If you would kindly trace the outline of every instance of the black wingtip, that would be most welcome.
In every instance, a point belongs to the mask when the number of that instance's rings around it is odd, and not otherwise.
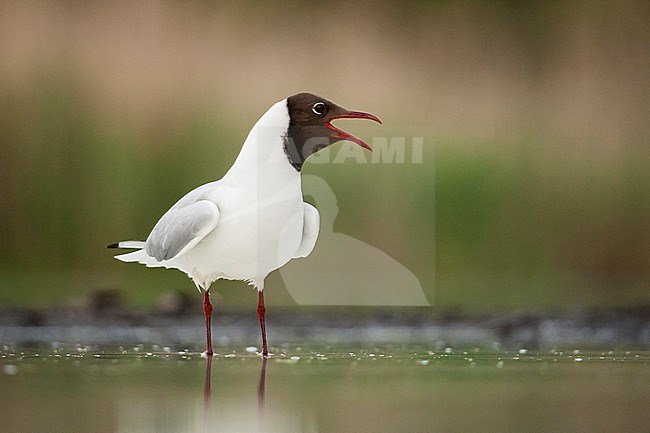
[[[114,249],[119,248],[119,243],[113,243],[105,246],[107,247],[105,248],[109,248]]]

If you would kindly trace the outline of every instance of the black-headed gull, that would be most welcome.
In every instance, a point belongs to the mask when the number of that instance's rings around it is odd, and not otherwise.
[[[210,284],[220,279],[244,280],[258,289],[258,313],[262,335],[263,357],[268,355],[265,326],[264,281],[268,274],[286,264],[289,260],[308,256],[314,248],[319,232],[320,215],[317,209],[303,200],[300,175],[303,163],[312,154],[340,140],[351,141],[371,151],[369,144],[331,125],[332,120],[344,118],[367,119],[382,123],[377,117],[368,113],[347,110],[319,96],[308,93],[299,93],[276,103],[258,120],[249,133],[235,162],[221,180],[208,183],[189,192],[168,210],[157,223],[145,241],[126,241],[108,245],[109,248],[124,248],[137,250],[115,257],[123,262],[137,262],[150,267],[174,268],[185,272],[204,295],[203,308],[205,313],[207,346],[206,355],[213,355],[211,339],[211,319],[212,307],[209,297]]]

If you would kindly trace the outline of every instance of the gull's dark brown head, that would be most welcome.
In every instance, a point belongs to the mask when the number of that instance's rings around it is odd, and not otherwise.
[[[370,146],[360,139],[333,126],[331,122],[336,119],[346,118],[367,119],[381,123],[378,117],[368,113],[348,110],[320,96],[308,93],[300,93],[287,98],[287,107],[290,119],[287,135],[285,139],[285,151],[292,166],[300,171],[304,162],[309,156],[330,145],[342,140],[351,141],[368,150],[373,150]]]

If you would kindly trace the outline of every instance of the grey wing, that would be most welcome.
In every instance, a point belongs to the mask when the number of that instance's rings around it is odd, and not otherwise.
[[[174,206],[158,221],[146,241],[145,250],[148,255],[155,258],[159,262],[179,256],[191,249],[215,229],[219,221],[220,213],[216,204],[209,200],[199,200],[187,206]]]
[[[303,203],[304,207],[303,226],[303,234],[301,243],[297,251],[292,258],[298,258],[307,257],[312,251],[318,238],[320,222],[320,215],[317,209],[313,206],[307,203]]]

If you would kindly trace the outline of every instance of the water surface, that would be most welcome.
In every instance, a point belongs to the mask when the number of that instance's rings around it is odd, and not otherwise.
[[[642,351],[549,351],[535,354],[524,349],[497,352],[480,349],[439,348],[435,350],[422,346],[347,347],[335,346],[274,348],[266,364],[252,347],[220,348],[209,370],[206,358],[182,348],[140,345],[131,347],[63,346],[56,344],[43,348],[2,347],[0,353],[0,432],[325,432],[572,431],[650,431],[650,354]]]

